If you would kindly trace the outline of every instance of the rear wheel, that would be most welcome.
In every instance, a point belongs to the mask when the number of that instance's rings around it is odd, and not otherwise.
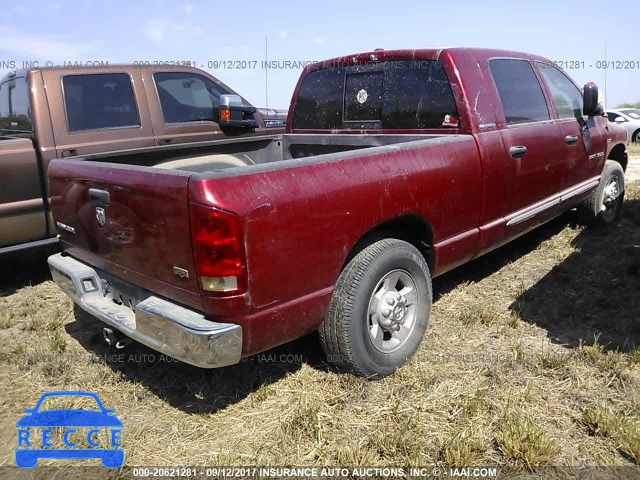
[[[578,214],[580,222],[590,225],[606,225],[610,224],[619,218],[622,208],[624,196],[624,172],[621,165],[617,162],[612,160],[607,160],[604,166],[599,185],[589,198],[584,201],[578,208]]]
[[[378,378],[388,375],[407,362],[417,351],[427,327],[432,299],[431,281],[428,267],[420,252],[409,243],[394,239],[386,239],[374,243],[364,249],[351,260],[338,279],[326,317],[319,329],[321,343],[329,361],[337,368],[367,377]]]
[[[632,138],[632,142],[636,143],[640,143],[640,130],[638,130],[634,132]]]

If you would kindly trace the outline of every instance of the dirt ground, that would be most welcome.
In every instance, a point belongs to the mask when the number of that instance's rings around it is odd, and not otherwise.
[[[494,466],[548,478],[566,478],[572,467],[622,467],[610,478],[638,478],[640,450],[640,154],[629,162],[624,218],[608,229],[578,227],[572,211],[506,246],[434,280],[435,301],[427,335],[416,357],[396,374],[376,382],[334,372],[325,362],[314,334],[228,368],[207,371],[172,361],[136,343],[119,352],[103,344],[99,322],[74,309],[71,301],[51,282],[46,266],[47,251],[29,252],[0,263],[0,436],[0,474],[25,475],[7,468],[15,463],[16,423],[25,408],[32,408],[42,392],[57,390],[93,391],[122,419],[125,462],[127,466],[190,465],[440,466],[445,467]],[[561,465],[569,470],[540,470]],[[86,465],[99,465],[99,461],[87,460]]]
[[[630,183],[640,180],[640,154],[634,154],[630,156],[628,165],[627,169],[625,173],[625,180]]]

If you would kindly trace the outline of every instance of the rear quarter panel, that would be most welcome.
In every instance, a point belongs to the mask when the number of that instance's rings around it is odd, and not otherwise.
[[[249,300],[254,310],[288,301],[332,287],[351,249],[366,232],[383,222],[403,215],[417,215],[431,226],[436,244],[465,232],[477,232],[481,199],[480,159],[474,139],[470,136],[449,136],[397,145],[373,148],[367,151],[326,155],[324,162],[317,159],[281,162],[277,167],[262,166],[259,172],[244,175],[228,170],[219,177],[208,180],[203,176],[192,178],[190,185],[190,201],[211,204],[239,214],[243,220],[247,259]],[[451,246],[454,253],[444,257],[452,261],[473,254],[473,249],[459,249],[454,241]],[[435,274],[447,265],[435,264]]]

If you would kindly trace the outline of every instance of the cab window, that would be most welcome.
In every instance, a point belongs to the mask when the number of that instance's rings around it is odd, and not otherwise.
[[[0,135],[6,135],[11,123],[9,109],[9,81],[4,83],[0,84]]]
[[[304,129],[321,129],[333,130],[342,128],[345,68],[331,68],[312,72],[307,75],[298,93],[296,104],[293,114],[293,128]]]
[[[499,94],[507,125],[549,120],[550,116],[548,107],[540,84],[531,65],[527,60],[515,59],[490,59],[489,68]]]
[[[31,134],[32,130],[30,102],[29,97],[27,80],[23,77],[18,77],[3,83],[0,87],[0,134],[5,135]]]
[[[357,121],[355,122],[380,122],[381,118],[381,106],[383,98],[383,71],[365,72],[355,72],[347,75],[345,87],[344,112],[343,122]]]
[[[63,89],[68,128],[69,132],[75,132],[111,128],[138,127],[140,123],[131,77],[125,73],[110,73],[108,74],[96,74],[68,75],[63,77]]]
[[[582,96],[578,88],[560,71],[551,65],[538,62],[539,69],[550,91],[559,119],[576,118],[580,118],[582,115],[583,103]]]
[[[163,115],[165,123],[180,123],[206,121],[213,121],[218,118],[219,102],[220,96],[227,93],[210,79],[197,74],[186,72],[158,72],[153,75]]]
[[[385,95],[382,112],[382,118],[383,128],[422,129],[453,128],[460,126],[458,113],[450,83],[441,64],[435,61],[422,61],[418,62],[393,62],[391,68],[387,68],[386,75]]]

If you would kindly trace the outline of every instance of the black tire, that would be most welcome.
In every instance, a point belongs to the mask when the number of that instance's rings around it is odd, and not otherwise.
[[[608,225],[617,220],[620,216],[622,209],[624,197],[624,172],[621,165],[617,162],[612,160],[607,160],[604,166],[600,182],[595,191],[583,203],[578,206],[578,218],[580,222],[589,225]],[[614,195],[611,195],[612,183],[616,183]]]
[[[356,255],[347,265],[339,277],[324,321],[319,328],[320,341],[329,362],[339,369],[370,378],[380,378],[390,374],[410,360],[419,347],[427,327],[432,303],[432,288],[429,269],[421,253],[409,243],[395,239],[384,239],[371,244]],[[383,322],[392,322],[392,325],[382,326]],[[369,313],[371,309],[375,310],[374,314]]]
[[[632,136],[632,142],[635,143],[640,143],[640,130],[638,130],[634,132]]]

